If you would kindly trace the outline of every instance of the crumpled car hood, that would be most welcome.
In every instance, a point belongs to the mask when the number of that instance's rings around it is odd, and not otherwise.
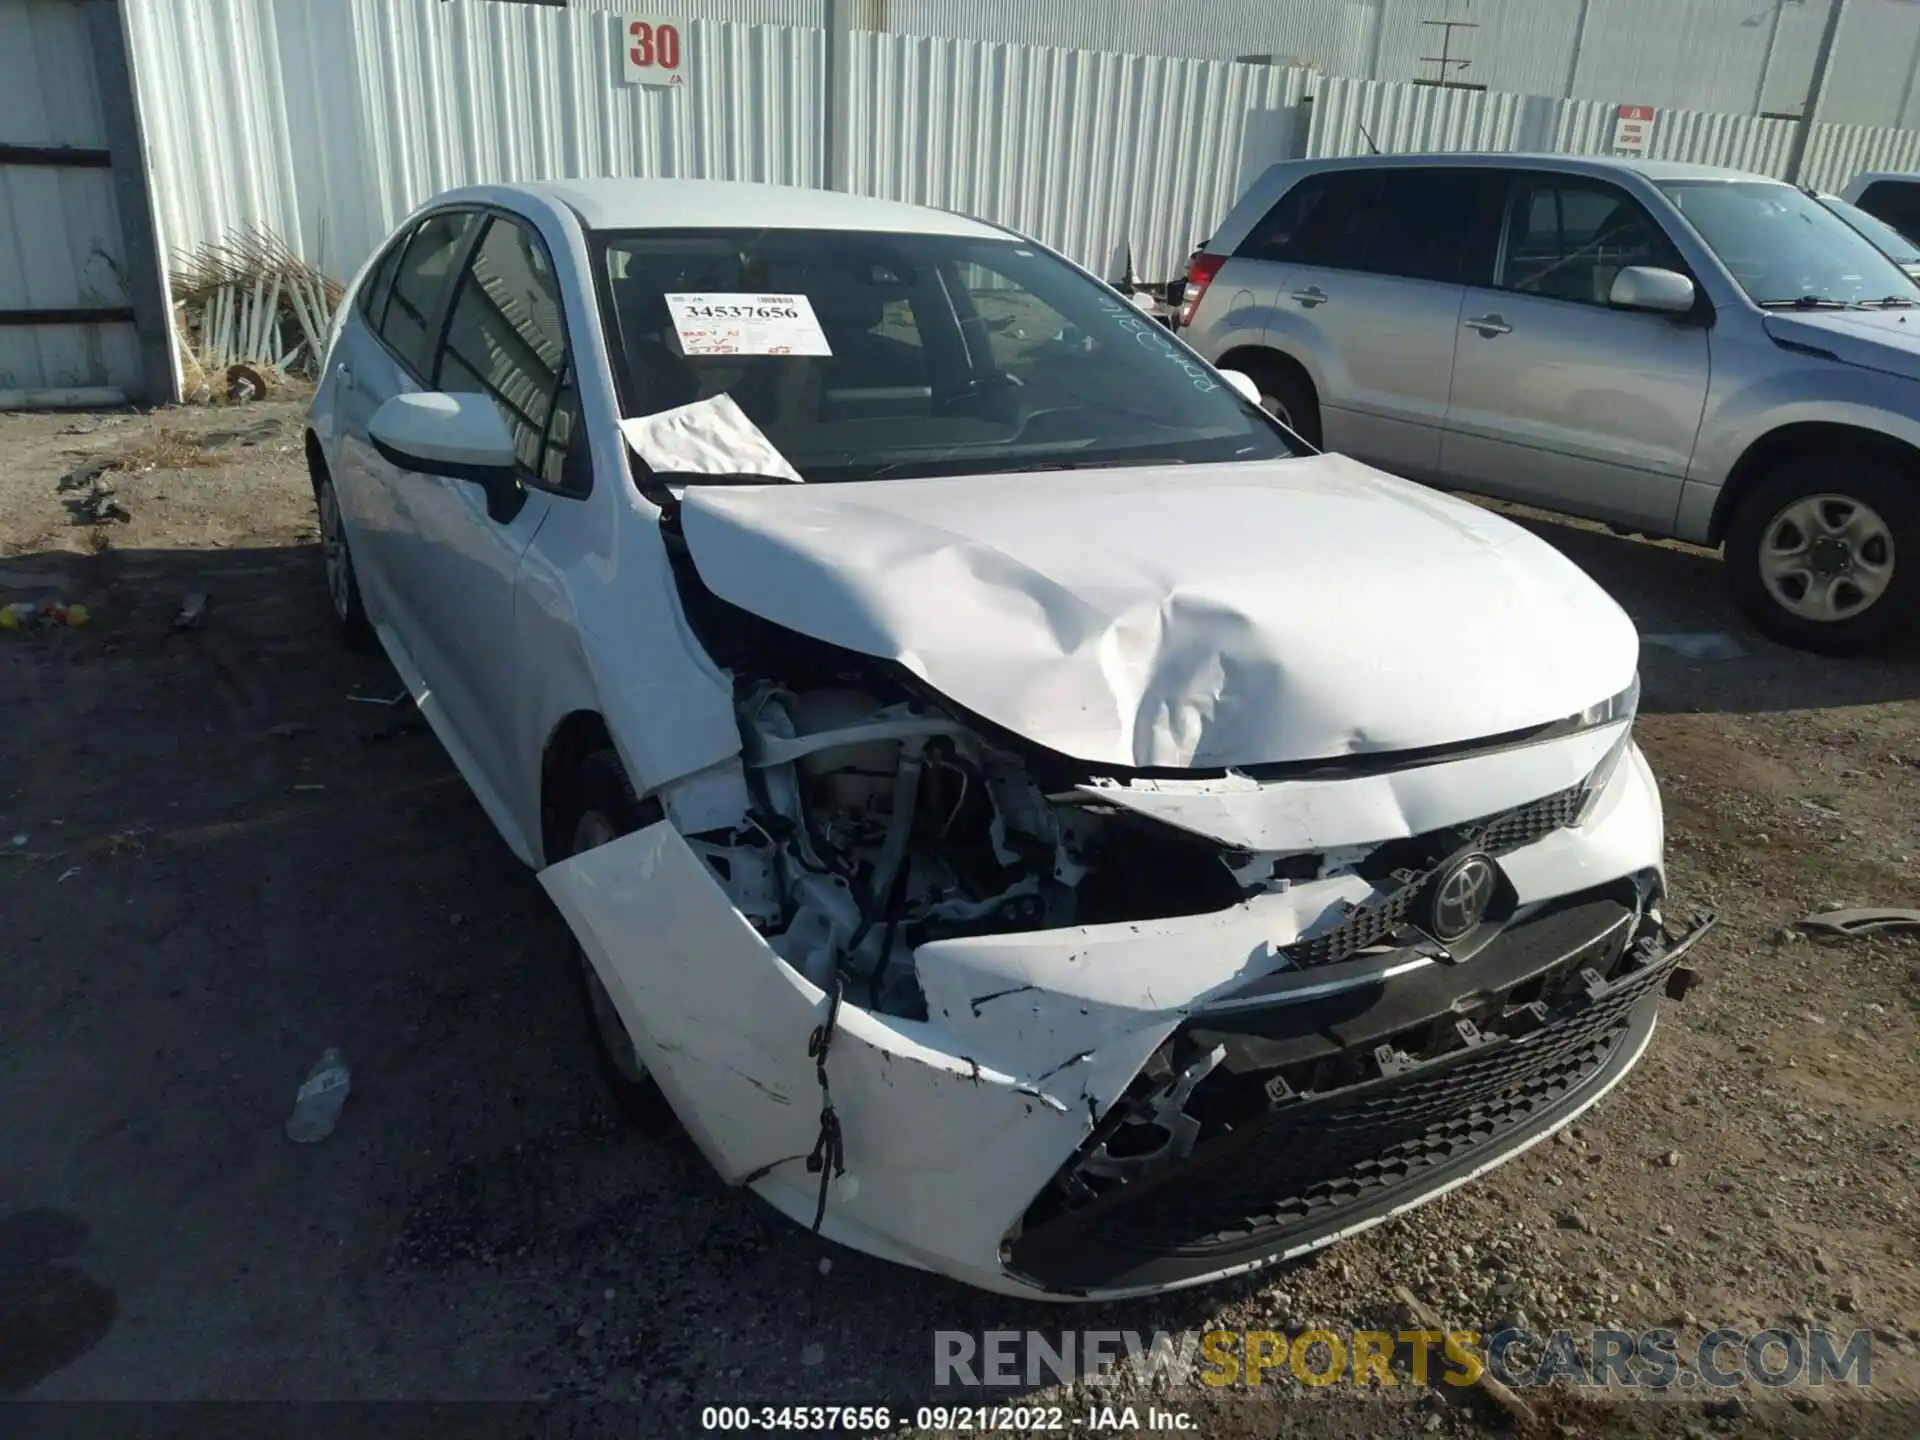
[[[1777,341],[1828,352],[1844,363],[1920,381],[1920,310],[1857,311],[1811,310],[1803,312],[1769,312],[1764,319],[1765,330]]]
[[[1638,663],[1634,626],[1598,585],[1549,545],[1497,515],[1335,455],[1279,461],[785,486],[689,486],[681,508],[681,527],[700,580],[719,597],[763,618],[843,649],[899,662],[958,705],[1035,743],[1098,767],[1213,768],[1389,752],[1480,739],[1567,717],[1628,687]]]

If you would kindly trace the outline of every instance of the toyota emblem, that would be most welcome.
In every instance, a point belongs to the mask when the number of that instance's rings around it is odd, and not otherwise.
[[[1493,899],[1497,883],[1497,870],[1492,860],[1484,853],[1472,852],[1448,862],[1434,879],[1430,903],[1430,930],[1434,937],[1444,943],[1452,943],[1468,935],[1482,922]]]

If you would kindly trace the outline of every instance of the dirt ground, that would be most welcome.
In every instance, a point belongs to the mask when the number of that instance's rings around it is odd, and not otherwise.
[[[144,415],[0,416],[0,602],[58,597],[90,606],[89,625],[0,636],[0,1394],[40,1400],[541,1400],[630,1434],[693,1434],[704,1404],[952,1404],[974,1397],[933,1390],[934,1330],[1401,1327],[1394,1287],[1404,1285],[1458,1326],[1789,1327],[1871,1331],[1873,1393],[1672,1390],[1606,1404],[1534,1393],[1539,1435],[1920,1434],[1920,940],[1887,937],[1818,946],[1782,927],[1830,904],[1920,904],[1920,647],[1870,662],[1827,662],[1770,646],[1736,620],[1711,555],[1527,517],[1619,598],[1646,632],[1729,632],[1746,655],[1703,663],[1648,645],[1640,736],[1665,789],[1676,911],[1710,906],[1723,922],[1697,956],[1704,983],[1666,1013],[1645,1063],[1576,1129],[1440,1202],[1279,1273],[1147,1304],[1071,1309],[1008,1302],[823,1245],[748,1195],[724,1190],[685,1140],[637,1138],[617,1125],[591,1064],[559,925],[429,735],[374,699],[400,689],[384,662],[335,643],[322,582],[295,400]],[[1127,1372],[1027,1396],[1069,1407],[1155,1403],[1209,1436],[1511,1434],[1513,1422],[1481,1392],[1397,1386],[1147,1391]],[[354,1063],[353,1094],[331,1139],[297,1147],[281,1133],[296,1085],[329,1044]],[[187,592],[210,597],[196,629],[170,627]],[[53,1434],[67,1411],[27,1407],[10,1413]],[[88,479],[88,460],[110,455],[131,466]]]

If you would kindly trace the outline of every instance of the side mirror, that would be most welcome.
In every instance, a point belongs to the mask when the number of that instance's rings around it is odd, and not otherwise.
[[[1229,369],[1222,369],[1217,372],[1236,392],[1256,406],[1261,405],[1261,395],[1258,385],[1251,377],[1240,371]]]
[[[419,392],[394,396],[382,404],[369,421],[369,435],[375,451],[399,469],[476,483],[487,492],[489,516],[500,523],[510,520],[524,502],[524,492],[517,479],[515,442],[494,402],[484,395]]]
[[[1615,308],[1682,314],[1690,313],[1696,305],[1695,284],[1687,277],[1669,269],[1646,266],[1632,266],[1621,269],[1612,281],[1608,303]]]

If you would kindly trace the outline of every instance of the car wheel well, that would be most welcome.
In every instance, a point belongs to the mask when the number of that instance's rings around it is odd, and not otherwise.
[[[330,470],[326,460],[323,448],[316,433],[309,428],[304,435],[304,448],[311,483],[317,495],[321,483],[330,477]]]
[[[1722,543],[1741,499],[1759,480],[1785,462],[1798,455],[1819,452],[1829,457],[1844,451],[1881,458],[1920,478],[1920,449],[1882,433],[1842,424],[1807,422],[1778,428],[1757,440],[1740,456],[1723,485],[1710,523],[1708,542],[1714,545]]]
[[[603,717],[596,711],[579,710],[569,713],[554,727],[543,751],[541,769],[541,837],[544,862],[567,853],[572,837],[558,833],[562,818],[560,811],[567,796],[572,775],[590,755],[614,748],[611,736]]]
[[[1291,356],[1283,352],[1261,346],[1244,346],[1226,352],[1213,363],[1217,369],[1236,369],[1257,377],[1260,370],[1284,372],[1292,376],[1317,401],[1317,389],[1305,367]]]

